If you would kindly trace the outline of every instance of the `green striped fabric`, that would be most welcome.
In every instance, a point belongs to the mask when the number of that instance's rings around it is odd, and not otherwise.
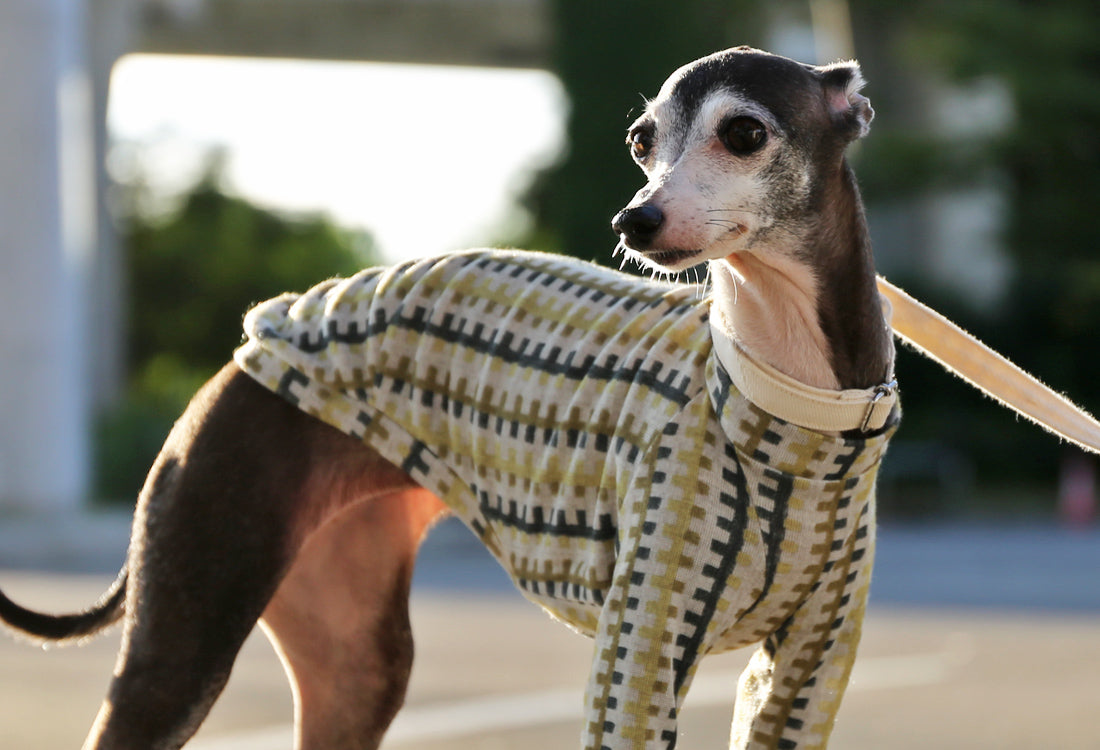
[[[702,655],[761,643],[737,690],[732,747],[808,748],[825,746],[855,657],[874,551],[874,478],[890,433],[858,441],[818,434],[774,418],[740,396],[713,352],[708,300],[697,286],[657,283],[558,256],[510,251],[473,251],[371,270],[260,304],[246,317],[247,342],[235,353],[238,364],[260,383],[320,419],[371,446],[443,500],[478,536],[529,599],[595,641],[582,745],[588,748],[674,747],[676,717]]]

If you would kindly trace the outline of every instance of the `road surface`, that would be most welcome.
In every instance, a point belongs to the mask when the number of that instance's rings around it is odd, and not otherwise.
[[[1100,749],[1100,534],[1044,529],[959,528],[886,530],[882,533],[871,608],[858,664],[830,747],[851,750],[963,748],[970,750]],[[590,642],[557,625],[514,593],[494,564],[467,542],[462,529],[444,528],[423,558],[412,608],[419,653],[407,704],[384,746],[396,750],[490,750],[519,747],[532,750],[578,746],[582,693],[589,657]],[[76,750],[95,712],[113,664],[117,633],[80,647],[46,651],[0,638],[0,748],[16,750]],[[277,659],[259,634],[246,647],[224,696],[192,745],[195,750],[290,750],[291,699]],[[737,675],[748,653],[707,658],[698,674],[682,718],[681,748],[726,747]],[[109,581],[107,554],[86,564],[103,569],[93,574],[13,570],[20,562],[1,559],[0,581],[14,598],[42,607],[65,609],[91,603]]]

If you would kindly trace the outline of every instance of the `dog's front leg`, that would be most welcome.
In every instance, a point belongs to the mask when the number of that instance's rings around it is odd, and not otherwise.
[[[693,581],[699,580],[705,556],[695,554],[698,544],[709,545],[710,539],[694,534],[691,527],[700,520],[692,492],[671,491],[661,480],[671,481],[674,475],[643,460],[639,465],[649,467],[622,507],[618,553],[611,586],[606,593],[598,625],[593,663],[586,692],[586,727],[581,744],[590,750],[613,749],[674,748],[677,737],[677,717],[701,653],[710,615],[706,613]],[[684,487],[696,488],[691,478]]]
[[[635,750],[676,747],[677,717],[696,665],[695,655],[684,645],[693,640],[693,633],[680,616],[687,605],[681,593],[647,587],[642,573],[630,562],[624,561],[617,569],[614,583],[607,595],[596,638],[594,657],[586,693],[586,727],[581,744],[589,750]]]
[[[827,745],[856,656],[869,587],[874,545],[874,515],[873,504],[859,519],[858,530],[831,554],[825,571],[808,596],[785,623],[760,646],[740,678],[731,735],[731,750],[768,750],[789,747],[823,750]]]

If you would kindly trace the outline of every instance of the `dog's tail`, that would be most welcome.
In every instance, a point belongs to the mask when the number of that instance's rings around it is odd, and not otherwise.
[[[128,569],[124,567],[114,582],[95,605],[79,613],[55,615],[41,613],[19,606],[0,591],[0,622],[19,635],[44,643],[62,643],[79,641],[90,637],[117,622],[124,615],[128,576]]]

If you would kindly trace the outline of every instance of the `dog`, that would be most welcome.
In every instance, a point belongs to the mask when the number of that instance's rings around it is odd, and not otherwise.
[[[0,597],[0,616],[10,629],[42,641],[79,641],[122,619],[122,644],[112,683],[84,747],[88,750],[170,750],[186,744],[224,687],[239,648],[258,621],[282,658],[295,698],[296,747],[305,750],[376,748],[403,700],[413,658],[407,599],[417,547],[431,524],[448,512],[460,517],[503,565],[526,597],[595,641],[581,742],[585,748],[675,747],[678,714],[700,658],[709,653],[760,643],[737,688],[731,748],[824,748],[856,654],[874,547],[874,484],[879,463],[900,418],[889,324],[878,293],[866,223],[845,149],[866,133],[873,115],[855,62],[816,67],[744,47],[705,57],[674,72],[629,131],[626,144],[648,181],[612,222],[626,256],[663,273],[707,262],[713,290],[637,277],[554,255],[497,250],[469,251],[371,270],[260,304],[245,317],[246,342],[227,366],[200,390],[170,434],[139,497],[129,555],[116,582],[93,608],[73,615],[43,615]]]

